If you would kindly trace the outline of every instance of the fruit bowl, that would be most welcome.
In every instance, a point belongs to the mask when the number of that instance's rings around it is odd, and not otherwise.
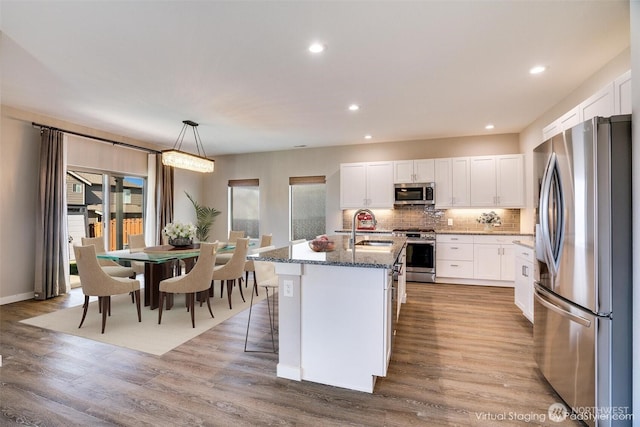
[[[309,246],[313,251],[318,252],[329,252],[335,250],[335,242],[329,239],[325,236],[320,236],[308,242]]]

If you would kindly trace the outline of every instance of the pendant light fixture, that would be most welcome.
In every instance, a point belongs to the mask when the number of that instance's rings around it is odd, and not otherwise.
[[[199,124],[190,120],[184,120],[182,129],[172,149],[162,151],[162,161],[163,165],[205,173],[210,173],[214,171],[214,161],[207,158],[204,149],[200,136],[197,129]],[[197,155],[184,152],[180,150],[186,133],[188,128],[192,128],[196,145]]]

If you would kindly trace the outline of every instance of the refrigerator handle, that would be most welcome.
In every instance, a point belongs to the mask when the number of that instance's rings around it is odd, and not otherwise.
[[[534,297],[540,304],[562,316],[567,318],[574,322],[586,327],[591,327],[591,321],[581,316],[572,313],[565,310],[561,307],[555,304],[551,301],[547,299],[543,293],[537,287],[534,292]]]
[[[556,154],[552,153],[548,161],[543,175],[540,193],[540,203],[539,201],[540,211],[539,216],[541,237],[540,242],[542,246],[543,258],[549,269],[552,276],[556,275],[555,265],[552,254],[549,232],[549,200],[551,188],[551,175],[556,156]]]
[[[558,181],[559,177],[557,171],[557,157],[556,153],[552,153],[545,169],[540,192],[540,227],[542,234],[542,247],[545,261],[552,276],[556,276],[558,272],[558,266],[559,260],[557,260],[554,251],[550,227],[553,225],[556,237],[556,246],[561,245],[562,235],[564,231],[563,198],[559,192],[561,188]],[[553,209],[556,215],[553,220],[553,224],[550,224],[550,202],[554,202]],[[554,201],[550,200],[553,189]]]

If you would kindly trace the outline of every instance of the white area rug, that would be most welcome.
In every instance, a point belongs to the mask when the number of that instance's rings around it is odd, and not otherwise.
[[[135,304],[131,303],[131,297],[127,294],[112,297],[111,308],[111,315],[106,322],[105,333],[101,335],[101,323],[102,315],[98,313],[97,298],[90,305],[82,328],[78,328],[82,315],[82,306],[72,307],[21,321],[26,324],[140,351],[160,356],[178,346],[188,341],[229,318],[249,308],[251,285],[243,290],[247,302],[243,302],[237,287],[233,289],[232,298],[233,310],[229,310],[225,287],[224,297],[220,298],[220,283],[216,280],[215,289],[215,296],[211,298],[212,308],[215,318],[211,318],[205,302],[200,308],[198,301],[195,308],[195,328],[192,328],[190,313],[186,311],[184,294],[175,294],[173,309],[163,310],[162,324],[158,325],[158,309],[151,310],[143,304],[143,290],[141,290],[141,312],[142,322],[138,323]],[[265,291],[261,288],[259,296],[253,299],[254,305],[265,298]]]

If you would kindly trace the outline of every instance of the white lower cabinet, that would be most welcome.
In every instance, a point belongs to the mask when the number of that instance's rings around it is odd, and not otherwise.
[[[496,235],[486,234],[482,235],[464,234],[436,234],[436,282],[445,283],[514,287],[514,265],[516,246],[511,242],[522,239],[521,235]]]
[[[533,311],[534,261],[534,249],[519,245],[514,245],[515,249],[515,267],[514,271],[515,277],[514,302],[522,311],[525,317],[533,323],[534,319]]]
[[[452,278],[473,279],[473,261],[474,257],[473,248],[473,236],[457,235],[436,235],[436,271],[437,277],[444,278]]]
[[[514,274],[513,265],[514,259],[513,236],[474,236],[474,279],[491,280],[510,281],[514,281]]]

